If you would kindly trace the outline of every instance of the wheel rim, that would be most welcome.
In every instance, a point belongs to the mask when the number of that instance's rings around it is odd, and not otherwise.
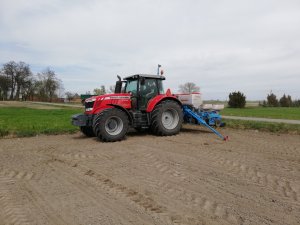
[[[106,132],[110,134],[111,135],[116,135],[120,134],[123,129],[123,122],[121,118],[117,117],[110,117],[106,122],[105,124],[105,128]]]
[[[165,111],[162,114],[162,122],[163,126],[167,129],[173,129],[178,125],[179,121],[179,117],[178,112],[174,109],[169,109]]]

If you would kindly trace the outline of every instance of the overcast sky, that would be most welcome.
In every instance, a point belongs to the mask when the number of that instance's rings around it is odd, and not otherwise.
[[[241,91],[246,95],[248,100],[263,100],[271,90],[279,97],[285,93],[300,99],[300,0],[210,0],[97,0],[0,0],[0,65],[11,60],[27,62],[34,73],[41,72],[46,66],[54,70],[63,82],[66,91],[85,93],[103,85],[114,85],[117,73],[123,77],[131,74],[142,73],[156,74],[157,64],[161,64],[166,76],[165,89],[169,87],[176,93],[179,85],[188,82],[193,82],[200,86],[204,99],[227,99],[230,92]]]

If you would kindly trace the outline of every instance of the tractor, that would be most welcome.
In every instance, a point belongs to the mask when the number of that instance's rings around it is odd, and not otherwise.
[[[102,95],[98,96],[94,96],[85,100],[85,110],[84,114],[77,114],[72,116],[72,124],[80,127],[81,132],[85,135],[91,137],[96,136],[101,140],[105,142],[113,142],[123,140],[129,128],[134,128],[139,131],[144,130],[150,130],[153,134],[161,136],[166,136],[178,134],[182,126],[184,114],[182,103],[169,89],[165,92],[163,88],[163,81],[165,77],[161,75],[136,74],[131,76],[125,77],[122,81],[119,75],[115,88],[115,93]]]

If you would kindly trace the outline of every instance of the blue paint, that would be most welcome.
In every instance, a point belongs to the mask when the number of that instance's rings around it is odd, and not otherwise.
[[[206,127],[216,134],[218,136],[224,140],[228,139],[227,135],[226,138],[211,126],[219,126],[221,127],[225,125],[221,120],[222,119],[220,114],[216,111],[209,111],[198,109],[194,109],[189,106],[183,104],[184,121],[188,123],[200,124]]]

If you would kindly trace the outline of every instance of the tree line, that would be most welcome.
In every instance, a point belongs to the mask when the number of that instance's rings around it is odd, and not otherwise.
[[[24,100],[47,101],[51,102],[59,98],[62,93],[63,87],[62,82],[57,76],[55,72],[49,68],[44,69],[41,73],[33,74],[31,70],[29,65],[24,62],[19,62],[11,61],[4,64],[2,68],[0,68],[0,100]]]
[[[300,100],[292,100],[292,97],[289,95],[284,94],[278,101],[276,94],[275,96],[275,94],[271,92],[267,97],[267,100],[265,100],[259,105],[266,107],[300,107]]]
[[[115,85],[113,85],[109,86],[109,89],[106,89],[105,85],[101,85],[100,88],[95,88],[92,93],[89,91],[86,92],[85,95],[97,95],[95,96],[103,95],[109,93],[114,93],[115,87]],[[70,92],[72,91],[68,91],[64,93],[68,102],[72,101],[72,100],[80,98],[80,95],[78,93]]]
[[[11,61],[4,64],[0,71],[0,100],[16,100],[47,101],[51,102],[56,100],[64,95],[62,81],[58,79],[56,73],[48,67],[41,72],[33,75],[29,65],[24,62],[19,62]],[[260,106],[269,107],[300,107],[300,100],[292,100],[292,96],[284,94],[278,101],[276,94],[270,93],[264,101],[259,103]],[[241,91],[236,91],[229,94],[228,106],[234,108],[244,108],[246,104],[246,97]],[[188,82],[179,86],[179,93],[188,93],[199,92],[200,88],[194,83]],[[114,92],[114,85],[110,86],[107,90],[103,84],[100,87],[93,90],[93,95],[101,95]],[[75,98],[81,97],[77,93],[67,92],[64,94],[69,101]],[[90,95],[90,92],[85,93]]]
[[[300,100],[292,100],[292,97],[289,95],[284,94],[284,95],[278,100],[275,94],[271,93],[267,95],[267,99],[262,102],[259,102],[259,105],[265,107],[300,107]],[[239,91],[236,91],[229,94],[229,99],[228,103],[229,107],[234,108],[244,108],[246,104],[246,97],[243,93]]]

